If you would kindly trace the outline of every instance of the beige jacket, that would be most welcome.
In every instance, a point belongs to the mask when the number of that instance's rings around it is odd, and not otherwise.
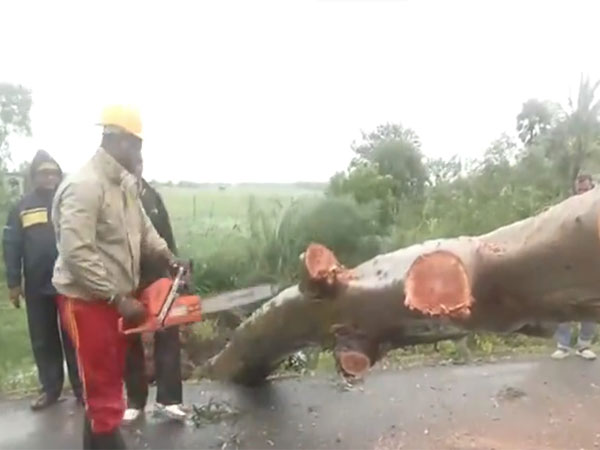
[[[60,186],[54,199],[52,217],[56,234],[59,255],[54,270],[53,283],[60,294],[85,300],[107,299],[116,294],[131,294],[138,288],[140,277],[140,262],[142,258],[168,259],[171,255],[166,243],[157,233],[143,209],[139,196],[139,188],[136,178],[122,167],[113,157],[100,148],[93,158],[78,172],[67,178]]]

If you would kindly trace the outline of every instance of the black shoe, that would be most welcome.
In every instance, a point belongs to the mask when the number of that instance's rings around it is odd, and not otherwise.
[[[112,450],[124,450],[127,448],[121,433],[119,429],[109,433],[92,433],[91,438],[91,444],[93,449]]]
[[[86,417],[84,420],[83,450],[122,450],[127,448],[119,428],[118,428],[112,432],[106,433],[93,433],[89,419]]]
[[[83,445],[83,450],[94,450],[95,448],[94,443],[92,439],[92,435],[91,424],[87,416],[84,419]]]
[[[30,406],[32,410],[36,411],[44,409],[58,402],[59,396],[51,396],[45,393],[41,393],[36,399],[32,401]]]

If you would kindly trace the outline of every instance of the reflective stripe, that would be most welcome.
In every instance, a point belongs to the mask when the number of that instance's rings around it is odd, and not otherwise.
[[[77,322],[75,318],[74,306],[73,304],[74,300],[68,297],[62,296],[60,300],[63,311],[63,316],[65,320],[65,326],[74,346],[76,354],[79,376],[82,383],[84,404],[87,413],[88,406],[87,408],[86,382],[85,372],[83,368],[80,355],[79,333],[77,327]]]
[[[34,225],[48,223],[48,212],[46,208],[34,208],[36,209],[25,210],[20,213],[23,229]]]
[[[63,297],[64,299],[64,304],[66,312],[65,316],[67,324],[66,325],[74,346],[76,349],[79,345],[79,336],[74,315],[73,306],[73,301],[67,297]]]

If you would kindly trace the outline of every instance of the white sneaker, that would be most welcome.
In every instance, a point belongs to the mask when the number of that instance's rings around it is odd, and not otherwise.
[[[559,347],[552,353],[551,358],[557,360],[561,360],[569,356],[570,354],[570,350],[562,347]]]
[[[129,408],[125,410],[122,420],[124,424],[127,424],[133,422],[139,418],[141,416],[142,412],[143,411],[139,409]]]
[[[596,359],[596,354],[589,348],[581,348],[583,349],[578,349],[576,352],[577,355],[587,360],[592,360]]]
[[[162,415],[175,420],[185,420],[187,417],[187,413],[183,410],[181,405],[164,405],[157,403],[156,406],[156,411]]]

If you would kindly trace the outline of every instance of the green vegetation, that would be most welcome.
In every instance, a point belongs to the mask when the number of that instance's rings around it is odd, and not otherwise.
[[[355,156],[348,168],[334,175],[326,187],[317,184],[273,185],[250,184],[235,186],[202,185],[188,182],[158,185],[172,217],[181,255],[194,258],[196,279],[199,290],[204,293],[241,287],[264,281],[292,283],[297,280],[299,255],[309,242],[317,241],[333,249],[343,263],[351,266],[374,255],[435,237],[482,233],[534,214],[570,195],[574,179],[581,172],[596,173],[600,165],[600,134],[598,84],[582,78],[578,95],[564,106],[543,100],[529,99],[515,118],[518,140],[502,134],[477,160],[468,160],[455,156],[444,159],[429,159],[424,156],[417,133],[401,124],[385,124],[362,136],[361,141],[350,147]],[[6,301],[0,317],[0,343],[3,349],[0,374],[3,391],[19,384],[18,373],[30,381],[32,364],[23,311],[10,310]],[[9,154],[8,135],[30,133],[29,122],[30,93],[24,88],[0,84],[0,170]],[[486,334],[470,337],[469,347],[485,354],[500,349],[540,343],[524,338],[507,338]],[[428,352],[424,346],[398,352],[404,356]],[[450,354],[457,353],[454,344],[443,344],[440,351]],[[201,332],[210,335],[216,331],[210,326]],[[0,199],[6,199],[4,189],[0,187]],[[6,213],[6,202],[2,201],[2,211]],[[324,355],[322,365],[328,366]]]
[[[4,282],[0,282],[0,289],[4,294],[4,301],[0,302],[0,345],[2,358],[0,358],[0,392],[11,392],[35,387],[37,382],[37,376],[34,368],[27,328],[24,304],[22,309],[15,310],[8,301],[6,294],[7,290]],[[0,221],[4,223],[11,200],[4,184],[4,176],[6,172],[6,164],[10,156],[9,137],[13,135],[31,136],[31,128],[29,115],[32,102],[31,92],[22,86],[14,85],[7,83],[0,83]],[[0,280],[5,279],[2,270]]]
[[[0,361],[0,392],[14,392],[37,387],[37,376],[32,356],[27,328],[26,313],[24,308],[18,309],[13,308],[6,298],[6,288],[3,284],[1,288],[5,298],[0,307],[0,348],[2,348],[2,357]]]
[[[431,238],[464,234],[479,234],[535,214],[570,195],[574,179],[581,172],[595,172],[600,162],[600,123],[598,119],[599,102],[596,98],[597,85],[582,78],[579,95],[564,108],[547,101],[527,100],[516,118],[516,129],[521,141],[502,134],[477,160],[467,160],[454,156],[447,159],[428,159],[423,156],[417,133],[398,124],[385,124],[370,133],[363,133],[362,140],[352,146],[354,158],[347,169],[334,175],[324,191],[268,186],[190,189],[162,186],[161,190],[173,215],[182,253],[195,259],[198,264],[197,281],[203,291],[234,288],[265,279],[293,282],[297,273],[298,255],[309,242],[318,241],[332,248],[345,264],[353,265],[379,252],[392,250]]]

